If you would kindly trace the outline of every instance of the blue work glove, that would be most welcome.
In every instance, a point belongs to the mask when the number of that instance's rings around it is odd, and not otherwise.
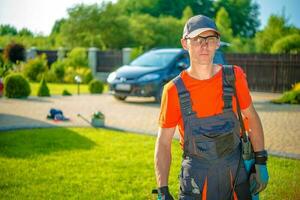
[[[169,186],[164,186],[159,188],[158,189],[158,199],[156,200],[174,200],[174,199],[170,193],[168,187]]]
[[[266,187],[268,183],[269,177],[266,163],[267,159],[267,152],[265,151],[261,151],[259,152],[255,152],[255,163],[253,173],[250,174],[250,189],[251,193],[255,195],[264,190]]]

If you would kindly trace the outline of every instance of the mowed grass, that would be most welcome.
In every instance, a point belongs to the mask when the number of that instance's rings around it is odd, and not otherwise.
[[[73,95],[77,95],[77,84],[71,84],[53,83],[47,83],[48,88],[49,88],[51,96],[52,95],[62,95],[63,90],[65,90],[65,89],[71,93]],[[30,96],[37,96],[37,94],[39,86],[40,83],[34,82],[30,82],[31,92]],[[80,94],[89,94],[88,84],[80,84]],[[105,83],[103,92],[107,92],[108,90],[108,85],[106,84]]]
[[[156,186],[153,159],[155,137],[103,129],[83,128],[51,128],[0,132],[0,199],[78,199],[133,200],[156,199],[150,192]],[[261,196],[261,200],[271,200],[275,199],[286,200],[299,199],[300,195],[299,189],[300,175],[300,161],[275,157],[271,156],[269,160],[270,183],[267,189]],[[180,170],[181,152],[178,141],[174,140],[172,147],[172,164],[169,181],[172,194],[177,197],[178,191],[178,175]]]

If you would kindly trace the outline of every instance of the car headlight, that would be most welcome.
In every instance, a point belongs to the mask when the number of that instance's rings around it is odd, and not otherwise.
[[[138,81],[149,81],[154,80],[159,78],[161,76],[158,74],[148,74],[146,75],[145,75],[139,78]]]
[[[107,82],[110,83],[114,81],[116,77],[116,72],[111,72],[113,73],[110,73],[107,79]]]

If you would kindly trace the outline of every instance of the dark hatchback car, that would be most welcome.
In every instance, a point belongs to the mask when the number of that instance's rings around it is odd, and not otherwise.
[[[189,66],[189,56],[187,51],[179,48],[170,48],[166,49],[157,49],[151,50],[143,54],[131,62],[130,64],[122,66],[115,71],[109,74],[107,81],[109,85],[110,91],[118,100],[125,100],[127,96],[150,97],[154,97],[157,102],[160,102],[163,86],[163,85],[175,77],[183,70],[187,69]],[[217,51],[214,59],[214,63],[220,64],[224,64],[225,62],[224,58],[221,52]]]

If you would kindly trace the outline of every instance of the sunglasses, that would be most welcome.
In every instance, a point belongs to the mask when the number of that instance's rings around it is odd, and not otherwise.
[[[204,37],[200,36],[197,36],[193,38],[185,38],[190,40],[192,45],[197,46],[203,46],[205,44],[209,47],[214,47],[217,43],[219,40],[219,36],[215,35],[211,35],[209,36]]]

